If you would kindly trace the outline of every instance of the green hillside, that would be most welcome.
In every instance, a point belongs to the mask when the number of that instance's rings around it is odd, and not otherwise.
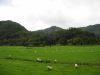
[[[97,35],[95,36],[99,36],[100,38],[100,24],[96,24],[94,25],[90,25],[86,27],[82,27],[81,29],[85,31],[88,31],[93,33]]]
[[[23,26],[15,22],[8,20],[6,21],[0,21],[0,33],[3,32],[7,33],[8,32],[12,32],[13,33],[23,31],[27,31]]]
[[[0,45],[12,45],[17,46],[15,45],[20,46],[45,46],[50,45],[48,46],[55,45],[87,45],[100,44],[100,39],[95,36],[95,33],[97,36],[97,31],[99,35],[99,28],[98,26],[100,25],[96,25],[96,28],[95,25],[91,27],[91,26],[83,28],[75,28],[63,29],[59,27],[55,26],[53,26],[49,28],[47,28],[43,30],[33,31],[29,31],[23,27],[23,26],[18,23],[8,20],[6,21],[0,21]]]
[[[23,26],[18,23],[8,20],[6,21],[0,21],[0,45],[16,45],[14,44],[18,45],[19,45],[21,41],[24,41],[21,39],[27,35],[25,34],[29,32],[23,27]],[[19,44],[18,44],[18,43],[19,43]]]

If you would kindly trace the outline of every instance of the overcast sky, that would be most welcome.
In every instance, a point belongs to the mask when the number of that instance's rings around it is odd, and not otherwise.
[[[29,30],[33,31],[36,30],[42,29],[52,26],[58,26],[63,28],[76,27],[81,27],[94,24],[98,24],[99,23],[100,25],[100,0],[0,0],[0,20],[11,20],[19,23],[25,27]]]

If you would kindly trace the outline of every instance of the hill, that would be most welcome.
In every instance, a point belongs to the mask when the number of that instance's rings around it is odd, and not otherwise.
[[[97,36],[100,37],[100,24],[96,24],[94,25],[90,25],[86,27],[81,27],[80,29],[84,31],[87,31],[93,33]],[[39,30],[39,32],[51,33],[62,30],[66,30],[64,29],[56,26],[52,26],[43,30]]]
[[[84,27],[80,28],[84,31],[88,31],[95,34],[95,35],[100,37],[100,24],[96,24],[94,25],[90,25],[86,27]]]
[[[0,45],[14,45],[20,42],[20,39],[22,42],[22,38],[26,36],[26,32],[27,34],[28,32],[24,27],[17,23],[9,20],[5,21],[0,21]]]
[[[98,41],[94,33],[91,32],[95,30],[92,30],[92,28],[90,32],[86,31],[89,30],[88,28],[87,30],[85,29],[89,27],[80,28],[82,29],[77,28],[73,28],[67,29],[66,30],[56,26],[53,26],[49,28],[43,29],[45,30],[40,30],[31,32],[29,31],[19,24],[15,22],[9,20],[7,21],[0,21],[0,45],[15,45],[30,46],[40,46],[51,45],[55,45],[59,44],[60,45],[64,45],[71,44],[76,45],[97,44],[99,43],[99,39]],[[97,27],[94,29],[97,30],[96,28],[99,28]],[[98,30],[99,32],[99,29]]]
[[[90,25],[86,27],[77,28],[77,29],[81,29],[83,31],[87,31],[93,33],[97,36],[100,37],[100,24],[96,24],[94,25]],[[41,30],[35,31],[38,32],[51,33],[58,31],[65,30],[65,29],[55,26],[51,26],[51,27]]]
[[[12,33],[22,31],[27,31],[24,27],[17,23],[9,20],[5,21],[0,21],[0,32],[7,32],[5,31],[10,32],[14,32]]]
[[[50,33],[55,32],[60,30],[64,30],[61,28],[56,26],[52,26],[50,27],[42,30],[38,30],[38,32]]]

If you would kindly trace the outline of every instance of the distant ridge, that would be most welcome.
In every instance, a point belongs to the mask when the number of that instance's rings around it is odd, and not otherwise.
[[[46,33],[57,32],[55,31],[64,30],[61,28],[56,26],[52,26],[50,27],[42,30],[38,30],[38,32],[42,32]]]
[[[100,37],[100,24],[96,24],[94,25],[90,25],[86,27],[81,27],[78,29],[84,30],[82,31],[87,31],[95,34],[95,35]],[[42,30],[38,30],[35,32],[39,32],[50,33],[61,30],[66,30],[64,29],[56,26],[52,26],[50,27]]]
[[[100,44],[100,38],[96,37],[95,35],[96,33],[99,37],[100,35],[99,36],[100,32],[100,24],[98,24],[91,26],[83,27],[79,29],[77,28],[72,28],[66,29],[66,30],[56,26],[52,26],[48,28],[42,30],[34,31],[29,31],[22,26],[18,23],[8,20],[6,21],[0,21],[0,45],[8,45],[13,46],[11,45],[24,46],[32,46],[30,47],[37,46],[44,46],[49,45],[49,46],[53,45],[57,45],[57,44],[61,45],[65,45],[69,44],[74,45],[83,45],[96,44]],[[98,35],[97,33],[98,31]]]
[[[94,25],[90,25],[86,27],[82,27],[80,28],[84,31],[88,31],[95,34],[95,35],[100,37],[100,24],[96,24]]]
[[[10,21],[12,20],[9,20],[5,21],[0,21],[0,33],[9,32],[13,32],[11,33],[24,31],[31,32],[29,31],[24,27],[18,23],[16,22]],[[88,31],[95,34],[95,35],[100,37],[100,24],[96,24],[94,25],[90,25],[86,27],[80,27],[80,29],[82,29],[84,31]],[[32,31],[33,32],[37,32],[50,33],[55,32],[60,30],[64,30],[64,29],[56,26],[52,26],[50,27],[42,30]]]

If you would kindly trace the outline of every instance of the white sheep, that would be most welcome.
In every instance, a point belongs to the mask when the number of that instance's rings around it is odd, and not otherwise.
[[[54,62],[55,63],[58,61],[55,59]]]
[[[78,68],[80,66],[77,64],[75,64],[75,68]]]
[[[38,58],[35,60],[38,62],[42,62],[42,59]]]
[[[47,66],[47,68],[50,72],[53,68],[52,66]]]

